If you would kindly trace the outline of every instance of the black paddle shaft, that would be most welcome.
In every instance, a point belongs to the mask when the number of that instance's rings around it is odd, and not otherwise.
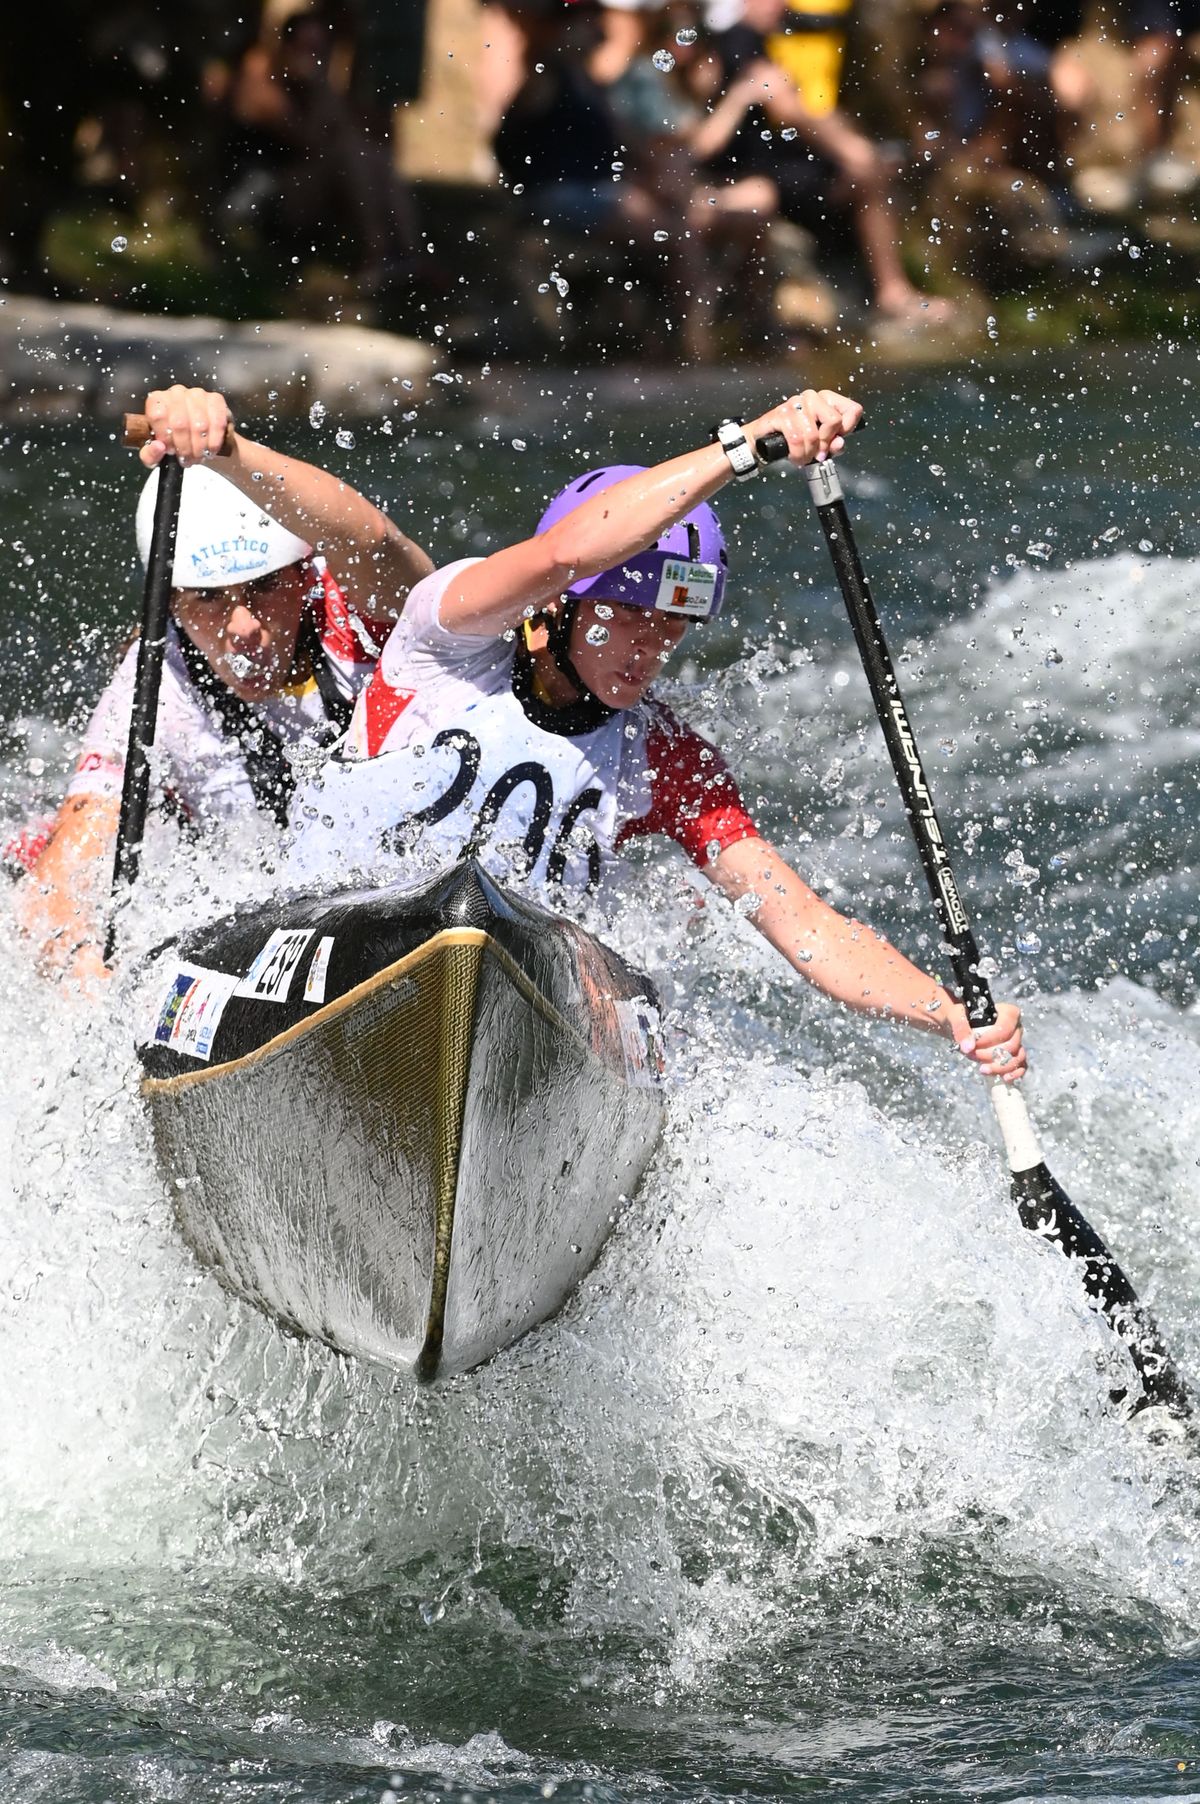
[[[949,862],[949,855],[919,751],[857,549],[844,499],[820,500],[821,485],[829,486],[830,468],[816,464],[806,472],[878,716],[970,1025],[991,1026],[998,1016],[987,980],[979,972],[980,953]]]
[[[171,593],[174,552],[184,469],[176,457],[168,456],[161,461],[150,550],[146,573],[133,702],[123,784],[112,884],[114,898],[134,883],[138,874],[148,803],[151,751],[154,744]],[[112,960],[116,941],[116,917],[110,917],[104,955],[106,964]]]
[[[836,468],[829,461],[808,465],[804,472],[823,530],[893,766],[970,1023],[974,1026],[993,1025],[998,1015],[988,983],[979,971],[979,951],[950,864],[948,851],[895,672],[859,556]],[[1022,1224],[1080,1263],[1085,1289],[1125,1344],[1141,1378],[1145,1400],[1187,1417],[1192,1412],[1189,1396],[1152,1319],[1104,1241],[1075,1206],[1046,1166],[1021,1097],[997,1078],[990,1086],[993,1105],[1005,1139],[1012,1171],[1012,1192]]]

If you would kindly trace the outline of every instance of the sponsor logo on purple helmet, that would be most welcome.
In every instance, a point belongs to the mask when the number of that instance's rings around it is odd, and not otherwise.
[[[691,619],[712,619],[722,610],[728,562],[725,541],[714,508],[702,502],[660,536],[654,546],[607,570],[573,583],[566,593],[575,598],[591,598],[681,615]],[[552,501],[537,525],[539,534],[566,517],[590,497],[643,470],[646,466],[616,465],[587,472],[565,487]]]

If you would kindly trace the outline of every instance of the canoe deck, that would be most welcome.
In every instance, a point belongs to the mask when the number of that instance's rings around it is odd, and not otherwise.
[[[142,1053],[159,1165],[172,1181],[184,1237],[227,1286],[296,1331],[427,1378],[477,1365],[558,1310],[591,1266],[653,1154],[661,1125],[653,996],[646,981],[578,927],[507,895],[472,865],[425,891],[388,896],[375,892],[281,903],[173,950],[186,970],[213,970],[259,994],[226,999],[207,1061],[152,1038]],[[296,961],[284,996],[265,996],[254,958],[282,934],[331,941],[330,974],[340,939],[370,940],[379,968],[362,976],[363,959],[346,959],[341,969],[359,978],[326,1002],[280,1010],[298,986],[304,958]]]

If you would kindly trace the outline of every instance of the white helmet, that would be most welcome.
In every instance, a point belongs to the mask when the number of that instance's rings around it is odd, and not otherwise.
[[[172,587],[206,589],[248,583],[312,555],[312,547],[283,526],[218,474],[201,464],[185,469],[172,573]],[[144,565],[148,563],[159,474],[155,469],[143,487],[137,508],[136,527],[138,550]]]

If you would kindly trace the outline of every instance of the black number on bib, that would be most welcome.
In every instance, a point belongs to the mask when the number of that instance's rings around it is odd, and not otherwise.
[[[498,779],[483,801],[470,841],[466,849],[467,856],[477,856],[490,835],[504,805],[518,788],[527,783],[533,786],[534,793],[533,813],[523,839],[526,872],[531,871],[540,857],[552,813],[554,800],[552,780],[545,768],[531,761],[524,761],[513,766]]]
[[[421,826],[434,824],[446,818],[466,799],[477,777],[481,760],[481,747],[474,737],[461,729],[453,728],[440,731],[431,744],[432,751],[448,747],[459,754],[459,768],[445,792],[425,807],[410,814],[382,834],[380,844],[390,853],[402,855],[407,848],[407,829],[413,825]]]
[[[561,885],[564,879],[571,838],[576,829],[579,818],[586,809],[597,807],[602,799],[601,791],[594,786],[577,796],[566,812],[547,863],[547,875],[550,882]],[[590,836],[587,852],[588,878],[587,889],[594,891],[599,887],[601,876],[601,852],[594,836]]]

